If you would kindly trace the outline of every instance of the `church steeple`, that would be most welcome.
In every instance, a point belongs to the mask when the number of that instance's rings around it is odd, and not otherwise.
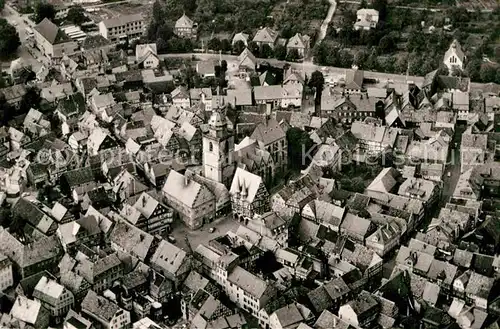
[[[205,133],[203,137],[203,162],[205,177],[224,183],[225,185],[229,185],[234,171],[234,165],[232,160],[232,156],[234,151],[234,137],[230,131],[228,131],[228,123],[224,109],[214,109],[212,114],[208,122],[208,132]]]

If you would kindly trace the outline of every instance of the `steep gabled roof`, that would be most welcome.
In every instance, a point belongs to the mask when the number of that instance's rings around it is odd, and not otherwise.
[[[254,42],[273,43],[275,42],[278,37],[278,33],[268,27],[258,30],[256,34],[253,39]]]
[[[64,42],[70,40],[66,34],[47,18],[44,18],[40,23],[35,26],[35,30],[37,31],[52,45]]]
[[[176,29],[181,28],[193,28],[194,24],[194,22],[185,14],[184,14],[176,21],[175,26]]]

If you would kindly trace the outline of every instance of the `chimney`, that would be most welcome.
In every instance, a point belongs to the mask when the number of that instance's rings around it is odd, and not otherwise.
[[[147,203],[146,197],[144,196],[143,195],[142,202],[142,207],[145,208]]]
[[[186,173],[184,176],[184,182],[186,186],[189,185],[190,181],[190,178],[188,174]]]

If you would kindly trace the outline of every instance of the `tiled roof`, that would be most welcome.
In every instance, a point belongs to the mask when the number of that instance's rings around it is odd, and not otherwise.
[[[151,263],[156,269],[161,271],[165,275],[170,278],[175,278],[181,268],[187,261],[187,257],[186,252],[182,250],[176,246],[162,239],[151,259]]]
[[[143,261],[145,260],[146,256],[150,249],[153,242],[153,236],[133,226],[119,220],[116,224],[111,233],[110,238],[111,243],[117,245],[119,248],[133,256],[138,258]]]
[[[259,299],[262,297],[268,288],[268,284],[266,282],[239,266],[236,266],[233,270],[228,276],[227,280],[238,287],[245,291],[253,297]]]
[[[121,15],[110,19],[104,20],[102,22],[108,29],[114,27],[123,26],[131,22],[142,22],[144,19],[142,15],[140,14],[131,14],[129,15]]]
[[[121,308],[116,304],[104,297],[98,295],[90,289],[81,304],[82,313],[83,312],[96,317],[100,320],[105,322],[109,322]]]
[[[44,18],[39,24],[34,27],[36,31],[38,31],[49,43],[53,45],[67,41],[70,41],[69,37],[66,34],[47,18]]]

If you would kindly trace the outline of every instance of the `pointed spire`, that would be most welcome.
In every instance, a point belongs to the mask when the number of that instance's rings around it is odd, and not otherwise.
[[[247,187],[244,185],[246,185],[244,181],[243,184],[241,191],[241,196],[244,198],[248,197],[247,196]]]

